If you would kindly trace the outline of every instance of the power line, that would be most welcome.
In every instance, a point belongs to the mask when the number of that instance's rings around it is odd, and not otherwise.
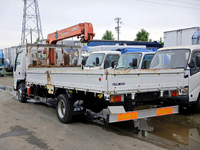
[[[193,0],[199,2],[200,2],[200,0]]]
[[[197,4],[185,2],[174,0],[166,0],[169,1],[180,3],[185,4],[196,5],[194,6],[199,5],[200,5],[200,4]]]
[[[176,7],[185,8],[191,9],[200,10],[200,9],[191,7],[182,6],[169,4],[156,2],[149,1],[143,0],[134,0],[137,1],[149,3],[158,4],[163,5]]]

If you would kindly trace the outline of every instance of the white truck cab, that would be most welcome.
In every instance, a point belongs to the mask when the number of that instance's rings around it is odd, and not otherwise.
[[[130,52],[122,54],[122,55],[119,60],[116,69],[148,69],[152,59],[155,53],[156,52],[150,51],[148,52]],[[133,58],[134,59],[136,59],[136,63],[135,66],[131,66]]]
[[[25,48],[20,50],[19,50],[16,56],[14,68],[14,74],[13,72],[14,78],[14,83],[13,87],[15,90],[19,87],[16,87],[20,84],[19,83],[25,82],[26,72],[26,57],[25,59],[26,52]]]
[[[117,51],[97,51],[99,52],[94,52],[90,54],[84,66],[84,69],[87,70],[106,69],[111,68],[112,61],[113,62],[117,62],[121,55],[121,53]]]
[[[163,101],[170,103],[183,105],[187,106],[190,105],[194,106],[194,110],[200,111],[200,59],[200,45],[191,45],[189,46],[184,46],[170,47],[159,49],[155,55],[150,65],[150,69],[173,69],[171,70],[179,69],[183,69],[184,71],[184,76],[182,77],[183,83],[183,89],[179,90],[179,92],[168,92],[164,93]],[[165,78],[162,79],[165,80]]]

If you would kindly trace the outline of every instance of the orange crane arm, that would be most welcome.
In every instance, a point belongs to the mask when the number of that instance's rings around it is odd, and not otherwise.
[[[95,34],[93,32],[93,27],[91,23],[87,23],[87,22],[85,23],[80,23],[71,27],[58,31],[54,32],[55,33],[48,34],[46,43],[49,44],[56,44],[58,41],[72,37],[78,36],[77,37],[77,38],[81,37],[81,42],[84,43],[90,42],[93,38]],[[54,48],[51,48],[49,51],[49,63],[50,65],[54,65],[55,61],[53,60],[55,59],[54,57],[55,55]]]
[[[77,36],[78,38],[81,37],[81,42],[85,43],[90,42],[93,38],[95,34],[93,32],[93,27],[91,23],[80,23],[77,25],[75,25],[71,27],[58,31],[54,32],[55,33],[48,34],[47,40],[47,44],[55,44],[58,42],[56,41],[62,40],[68,38]]]

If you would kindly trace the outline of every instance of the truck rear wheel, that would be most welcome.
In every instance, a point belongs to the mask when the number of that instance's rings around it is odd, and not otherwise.
[[[56,106],[57,114],[58,118],[61,123],[67,123],[71,122],[72,118],[72,114],[73,110],[72,102],[69,100],[65,94],[60,94],[57,99],[57,108]]]
[[[23,93],[22,85],[23,86],[22,84],[24,83],[22,83],[18,85],[18,90],[17,95],[19,102],[23,103],[27,102],[27,99],[25,93]]]

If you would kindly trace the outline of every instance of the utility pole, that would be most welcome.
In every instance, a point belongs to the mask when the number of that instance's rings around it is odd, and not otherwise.
[[[115,27],[116,32],[117,30],[118,38],[118,42],[119,40],[119,33],[121,26],[118,25],[123,23],[120,21],[122,19],[118,17],[114,19],[116,21],[117,25],[117,27]]]
[[[42,40],[43,38],[41,23],[39,9],[38,4],[38,0],[21,0],[24,2],[23,17],[22,27],[21,42],[22,45],[26,44],[26,39],[28,43],[29,42],[32,42],[32,40],[36,41],[37,39]]]

